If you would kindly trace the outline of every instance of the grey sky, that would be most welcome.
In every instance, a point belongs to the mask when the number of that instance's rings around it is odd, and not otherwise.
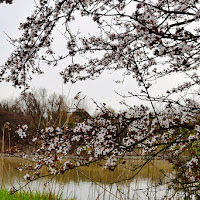
[[[102,76],[94,81],[90,80],[83,82],[79,82],[75,84],[71,85],[71,83],[64,85],[62,79],[58,73],[63,69],[64,65],[60,64],[62,65],[55,68],[50,68],[44,65],[43,69],[45,73],[42,75],[35,75],[31,83],[31,87],[37,87],[35,88],[43,87],[47,88],[49,92],[55,92],[59,94],[68,94],[69,88],[71,87],[71,91],[69,96],[72,98],[80,91],[82,91],[82,94],[87,96],[88,99],[92,98],[99,103],[105,102],[108,105],[117,110],[125,108],[118,103],[122,100],[114,91],[124,94],[129,91],[133,91],[138,89],[135,81],[129,76],[123,84],[117,84],[113,81],[115,80],[124,78],[121,75],[121,71],[116,72],[108,75],[104,73]],[[0,45],[0,64],[4,63],[12,51],[13,49],[12,45],[7,41],[7,37],[5,32],[14,39],[21,35],[18,29],[19,23],[24,21],[31,13],[34,8],[34,1],[30,0],[15,0],[13,5],[0,4]],[[94,33],[96,28],[94,24],[92,24],[90,20],[79,18],[79,20],[73,23],[71,27],[74,31],[80,29],[83,34],[87,34],[89,32]],[[14,97],[20,94],[20,90],[12,87],[10,83],[0,83],[0,100],[10,97]],[[177,78],[177,74],[176,76],[170,78],[170,81],[166,79],[160,82],[155,80],[155,86],[152,90],[153,93],[159,93],[165,90],[169,85],[173,86],[176,82]],[[66,46],[63,46],[62,37],[58,30],[54,37],[58,37],[54,45],[54,46],[62,52]],[[129,99],[128,102],[131,105],[137,104],[140,102],[135,99]]]
[[[31,84],[31,87],[43,87],[47,88],[51,92],[55,92],[59,94],[63,93],[67,95],[70,87],[71,87],[70,97],[73,97],[80,91],[89,98],[93,98],[98,102],[104,102],[115,109],[120,109],[120,106],[118,102],[122,99],[118,95],[114,93],[114,89],[115,90],[122,92],[128,89],[127,86],[131,89],[130,85],[124,83],[124,85],[120,84],[115,84],[114,80],[121,79],[121,73],[119,72],[112,74],[103,76],[94,81],[88,80],[90,81],[80,82],[72,85],[72,88],[70,83],[63,85],[62,83],[62,79],[59,74],[62,68],[63,67],[51,68],[44,67],[45,74],[41,75],[35,75]],[[17,0],[11,5],[1,4],[0,7],[1,18],[0,19],[0,53],[0,64],[4,63],[14,48],[12,46],[7,40],[6,32],[11,38],[16,38],[21,35],[18,29],[19,23],[25,21],[26,17],[30,15],[34,7],[34,2],[25,0]],[[20,90],[13,87],[11,83],[6,83],[4,82],[0,84],[0,99],[4,99],[10,97],[14,97],[20,94]],[[77,24],[72,24],[72,28],[76,29],[80,28],[83,34],[87,34],[88,30],[94,30],[89,21],[81,19]],[[61,45],[63,40],[58,40],[55,46],[60,48],[62,52],[62,49]],[[57,37],[61,36],[57,31]]]

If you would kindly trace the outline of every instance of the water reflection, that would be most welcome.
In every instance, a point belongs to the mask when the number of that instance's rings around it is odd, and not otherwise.
[[[64,175],[57,176],[52,182],[45,187],[44,183],[48,181],[47,177],[32,183],[30,187],[25,189],[45,191],[50,191],[60,195],[65,198],[74,197],[82,200],[105,199],[160,199],[164,195],[167,188],[167,184],[163,184],[167,181],[165,176],[163,174],[163,170],[167,174],[171,173],[172,169],[171,165],[167,161],[161,160],[155,160],[143,167],[141,171],[137,174],[138,170],[134,171],[133,169],[138,165],[145,161],[142,160],[127,160],[125,164],[121,166],[118,166],[114,172],[103,168],[96,163],[88,167],[81,167],[76,170],[71,170],[67,171]],[[1,186],[6,187],[11,187],[13,184],[16,188],[24,184],[23,177],[27,172],[20,172],[16,169],[22,161],[25,164],[29,164],[28,162],[20,159],[9,157],[0,157],[0,180]],[[47,173],[46,168],[40,173]],[[113,182],[118,182],[117,184],[110,184]],[[128,181],[119,182],[122,180],[126,180]]]

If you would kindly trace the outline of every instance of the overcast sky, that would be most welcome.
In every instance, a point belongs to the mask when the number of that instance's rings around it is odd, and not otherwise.
[[[50,93],[55,92],[59,94],[63,94],[68,95],[70,86],[71,88],[69,97],[72,98],[80,91],[90,99],[93,98],[96,102],[101,103],[105,103],[109,106],[116,110],[119,110],[125,108],[118,103],[123,99],[118,95],[114,91],[124,94],[129,91],[133,91],[137,90],[137,86],[135,82],[131,77],[127,78],[123,84],[116,84],[114,80],[122,79],[121,71],[116,72],[111,74],[104,74],[99,78],[94,81],[90,80],[89,81],[79,82],[71,86],[71,83],[64,85],[62,79],[58,73],[63,69],[59,67],[55,68],[51,68],[44,66],[44,75],[35,75],[31,83],[31,87],[38,88],[43,87],[47,88]],[[6,32],[11,38],[16,38],[20,36],[20,32],[18,29],[19,23],[25,21],[26,17],[30,15],[34,8],[34,0],[15,0],[13,5],[0,4],[0,65],[4,63],[14,48],[12,46],[7,40]],[[0,83],[0,100],[11,97],[15,97],[20,94],[21,91],[19,89],[15,89],[10,83]],[[72,26],[73,29],[80,29],[84,34],[88,34],[89,32],[94,33],[95,29],[95,25],[91,23],[91,20],[79,18]],[[164,91],[169,84],[173,85],[176,81],[177,77],[174,76],[166,83],[164,79],[162,83],[156,85],[153,89],[155,93]],[[63,51],[61,35],[58,30],[55,37],[61,38],[55,45],[58,48]],[[130,105],[139,104],[139,101],[135,99],[129,99],[128,102]],[[92,109],[94,109],[94,105],[91,105]]]
[[[47,88],[49,92],[55,92],[59,94],[63,93],[67,95],[71,86],[70,97],[72,98],[80,91],[90,99],[91,98],[100,103],[105,103],[113,108],[118,110],[122,108],[119,103],[122,99],[114,92],[115,90],[121,93],[129,90],[134,88],[128,80],[123,84],[116,84],[113,80],[122,79],[120,71],[116,73],[107,75],[105,74],[96,80],[94,81],[88,80],[90,81],[81,82],[71,85],[71,83],[64,85],[62,79],[59,74],[62,68],[50,68],[44,67],[44,75],[35,75],[31,83],[31,87],[37,87],[35,88],[43,87]],[[20,36],[20,32],[18,29],[19,23],[25,21],[26,17],[29,16],[34,8],[34,1],[30,0],[15,0],[13,5],[0,4],[0,55],[0,64],[3,64],[9,56],[13,49],[12,45],[7,41],[6,33],[12,38],[16,38]],[[6,83],[2,82],[4,83],[0,83],[0,100],[11,97],[14,97],[20,94],[21,90],[13,88],[11,83]],[[93,29],[91,26],[91,21],[80,18],[78,22],[72,26],[74,28],[80,27],[84,34]],[[61,45],[62,41],[58,41],[57,46]],[[58,33],[57,33],[60,38],[59,31]]]

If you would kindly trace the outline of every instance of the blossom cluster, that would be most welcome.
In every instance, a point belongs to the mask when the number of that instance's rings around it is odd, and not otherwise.
[[[16,133],[20,136],[19,137],[23,138],[26,137],[26,132],[28,128],[28,127],[25,123],[25,125],[19,127],[17,131],[16,129]]]
[[[112,171],[124,156],[136,149],[141,149],[147,160],[159,155],[167,159],[174,165],[178,172],[175,182],[181,184],[183,189],[188,188],[191,193],[196,194],[199,182],[199,105],[190,95],[198,97],[199,93],[195,91],[200,85],[200,77],[199,73],[200,59],[199,49],[200,43],[199,11],[200,5],[199,1],[183,0],[105,0],[40,0],[33,12],[19,28],[22,32],[21,38],[10,40],[16,48],[1,68],[0,75],[0,81],[6,80],[12,82],[14,86],[25,86],[25,90],[34,73],[42,73],[40,63],[46,63],[53,66],[64,63],[65,69],[60,73],[65,82],[75,82],[80,80],[93,79],[100,76],[104,71],[121,71],[124,77],[128,76],[133,78],[133,83],[138,85],[139,91],[130,92],[120,96],[136,98],[149,103],[150,107],[140,106],[131,106],[124,103],[128,111],[115,115],[103,107],[102,113],[95,118],[76,124],[74,128],[65,127],[64,129],[54,127],[50,127],[37,131],[31,141],[36,147],[34,154],[37,164],[32,170],[38,172],[43,166],[47,166],[51,174],[58,174],[83,165],[88,165],[99,160],[106,159],[105,167]],[[78,19],[80,15],[87,18],[97,25],[97,33],[85,35],[73,32],[70,28],[71,23]],[[66,48],[62,55],[53,47],[57,40],[53,35],[61,23],[64,28],[63,35]],[[168,76],[179,76],[175,85],[166,84],[161,95],[152,95],[152,90],[161,86],[160,81],[166,81]],[[17,132],[21,138],[26,136],[26,127],[19,127]],[[161,111],[155,108],[161,103]],[[86,60],[79,62],[80,56]],[[68,156],[74,156],[71,161]],[[37,173],[32,176],[38,177]]]
[[[109,110],[105,110],[95,118],[86,120],[81,123],[77,123],[74,128],[67,128],[63,129],[56,127],[49,127],[42,129],[35,133],[31,143],[35,146],[33,153],[35,165],[23,166],[19,167],[20,172],[21,170],[33,171],[32,175],[27,174],[24,178],[28,181],[34,180],[41,177],[40,171],[44,166],[48,167],[49,173],[53,175],[62,174],[67,170],[73,169],[82,166],[88,166],[94,162],[105,160],[103,166],[109,170],[114,170],[118,164],[125,162],[123,158],[131,152],[139,149],[143,151],[141,155],[146,159],[153,159],[157,156],[163,157],[173,164],[178,171],[177,177],[171,179],[177,179],[178,183],[187,180],[184,184],[191,184],[198,185],[200,178],[200,157],[198,149],[198,143],[200,136],[200,128],[198,121],[200,118],[200,114],[195,113],[188,115],[188,110],[185,108],[168,108],[158,116],[144,106],[134,107],[131,113],[124,112],[116,115]],[[184,169],[184,177],[180,180],[180,174]],[[187,149],[191,149],[188,156]],[[195,192],[195,187],[191,187]]]

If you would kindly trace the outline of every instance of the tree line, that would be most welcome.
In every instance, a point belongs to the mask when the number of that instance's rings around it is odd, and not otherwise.
[[[3,128],[5,123],[9,122],[9,128],[12,133],[12,137],[11,144],[12,146],[21,140],[15,132],[17,128],[25,124],[27,124],[30,128],[34,130],[52,126],[57,127],[74,127],[76,122],[82,122],[86,118],[91,117],[85,109],[87,109],[87,102],[85,101],[85,97],[81,97],[76,95],[74,99],[69,100],[65,95],[59,95],[55,93],[49,94],[46,88],[41,88],[39,89],[34,89],[30,92],[28,92],[14,99],[13,98],[7,99],[0,101],[0,127]],[[28,141],[24,138],[21,144],[24,144]],[[8,133],[4,139],[8,142]],[[2,128],[1,130],[0,139],[2,141]]]

